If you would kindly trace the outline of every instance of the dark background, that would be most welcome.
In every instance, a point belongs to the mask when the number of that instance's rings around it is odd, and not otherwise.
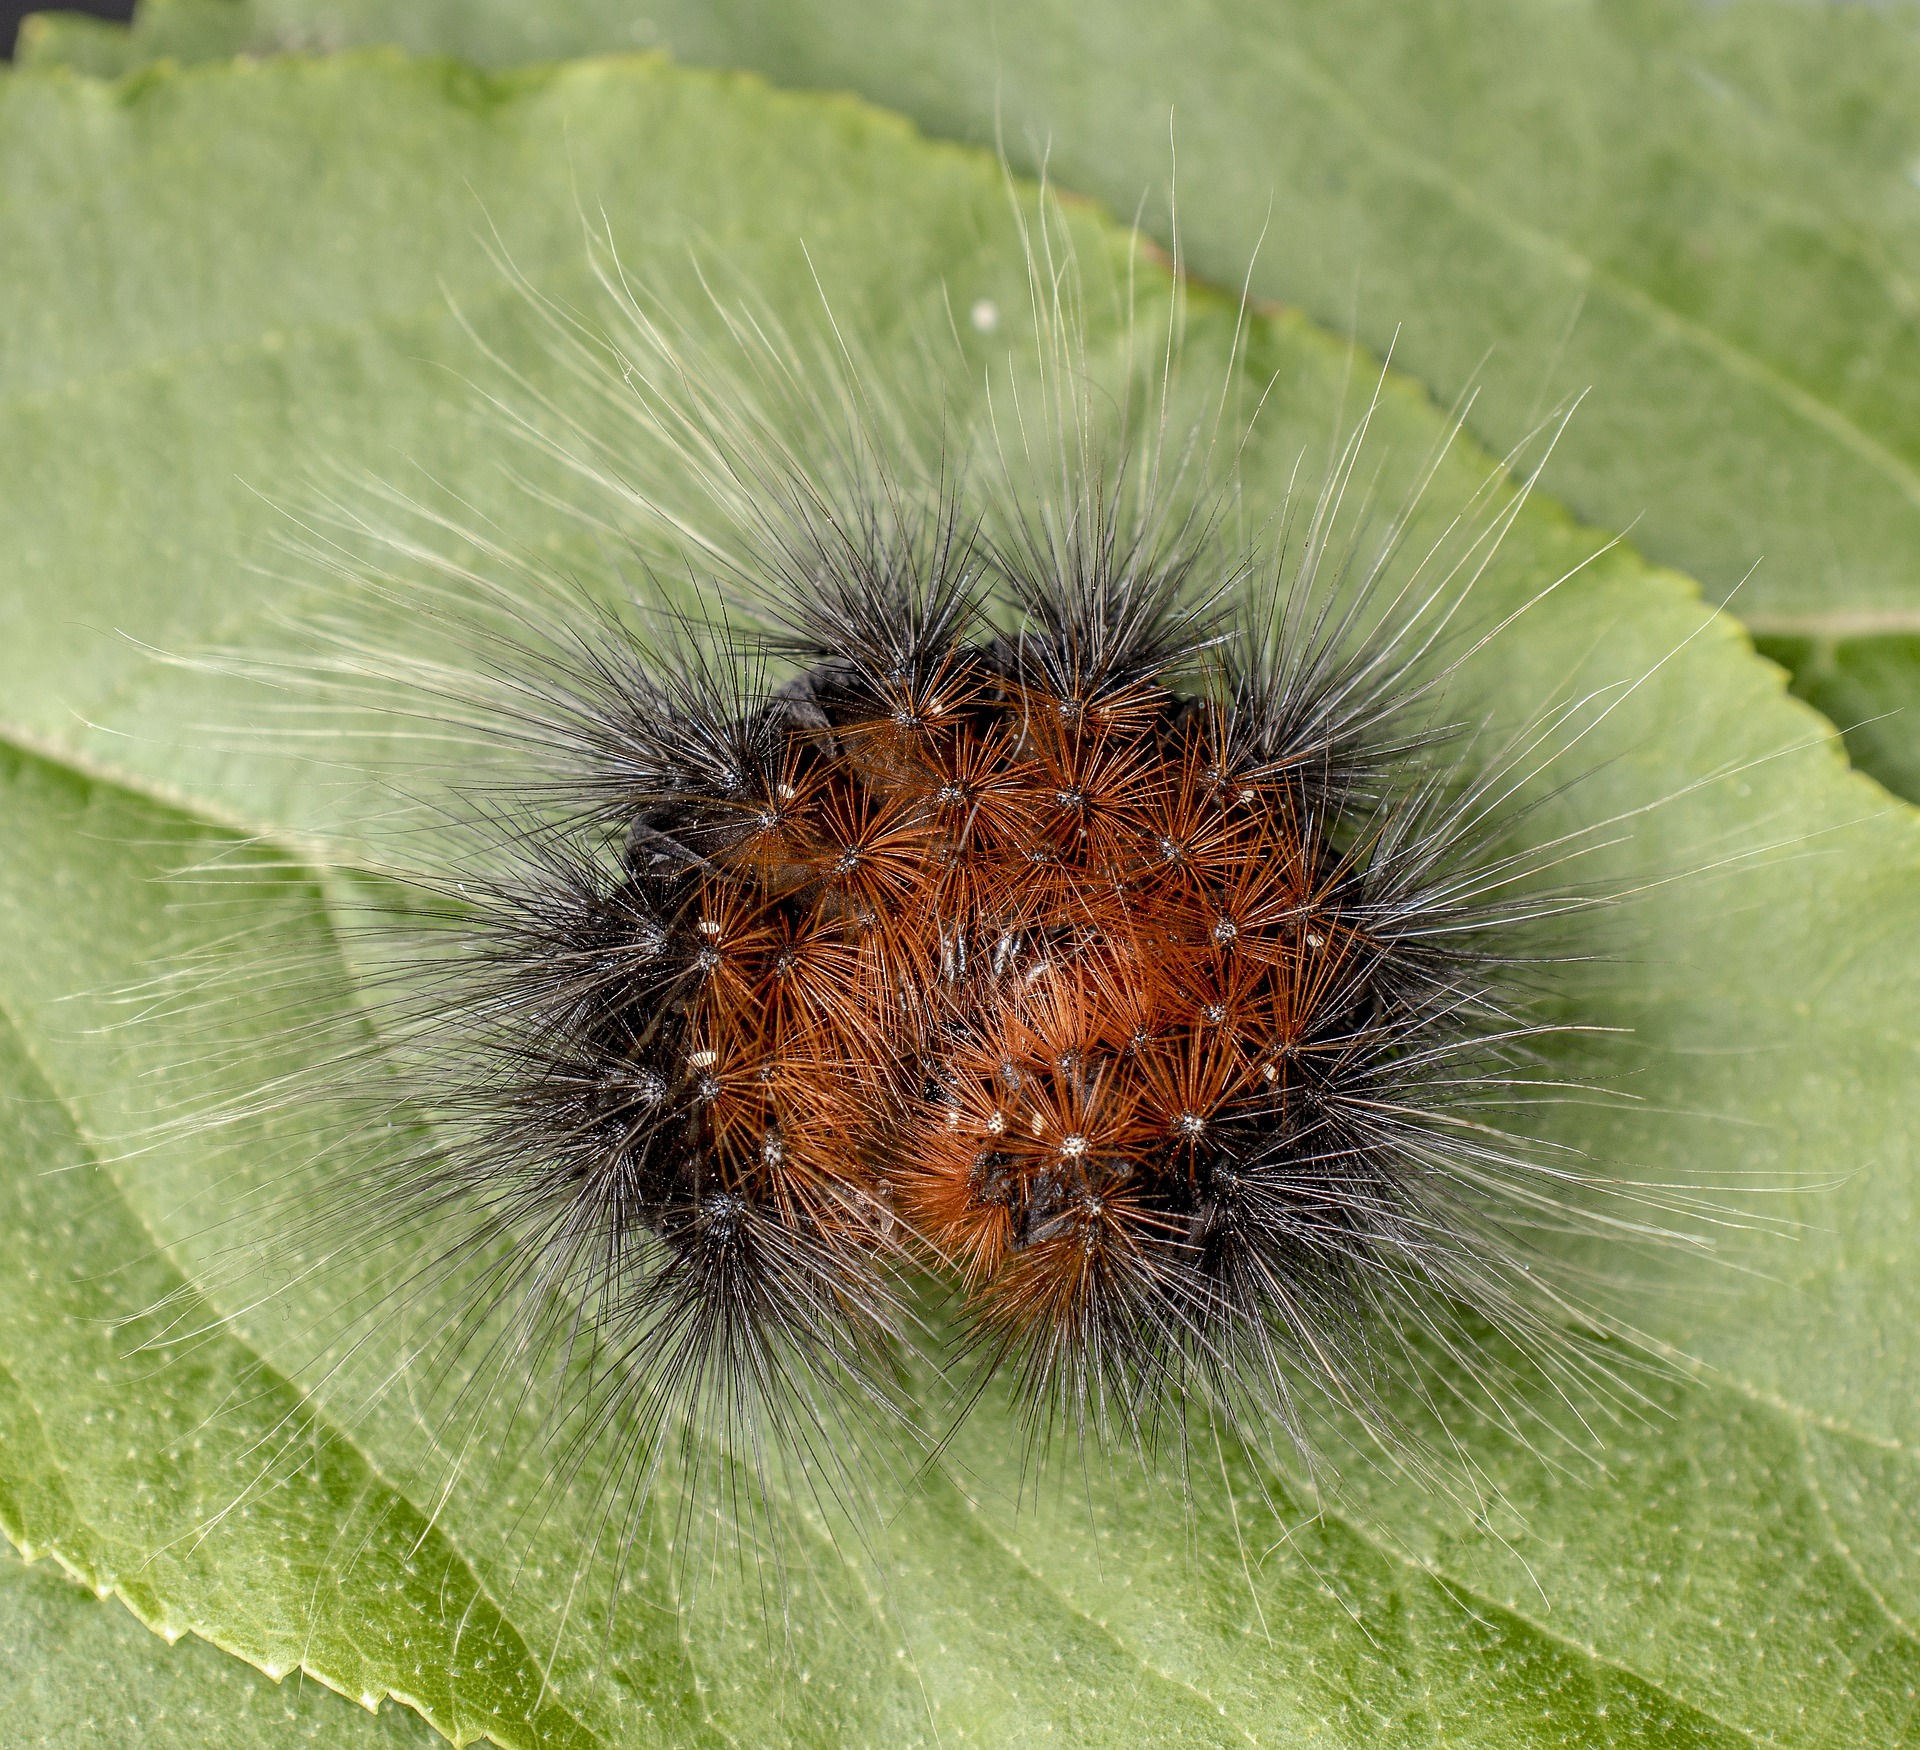
[[[134,0],[52,0],[23,0],[0,0],[0,55],[11,59],[21,19],[30,12],[49,10],[82,12],[97,17],[122,21],[130,20],[134,9]]]

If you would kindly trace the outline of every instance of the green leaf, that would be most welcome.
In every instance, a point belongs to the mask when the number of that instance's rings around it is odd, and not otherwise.
[[[0,1042],[0,1083],[8,1092],[4,1351],[0,1349],[0,1525],[26,1553],[50,1553],[97,1591],[117,1593],[148,1625],[171,1638],[194,1632],[277,1678],[296,1668],[371,1706],[394,1694],[460,1743],[489,1731],[502,1743],[592,1744],[593,1736],[547,1699],[528,1650],[454,1549],[345,1442],[331,1440],[290,1389],[240,1343],[214,1336],[134,1354],[115,1323],[165,1302],[192,1332],[205,1332],[209,1314],[153,1249],[135,1211],[105,1188],[100,1146],[84,1131],[83,1104],[38,1060],[43,1043],[3,1000],[9,1023]],[[42,930],[33,899],[18,894],[19,875],[54,886],[67,909],[115,906],[120,952],[155,941],[157,891],[122,893],[154,868],[154,851],[193,852],[192,827],[123,805],[64,774],[9,755],[10,876],[0,902],[10,932]],[[41,962],[52,975],[88,982],[105,968],[87,940],[42,936]],[[76,834],[111,841],[144,835],[146,859],[67,853]],[[303,1449],[301,1463],[266,1480],[259,1455],[281,1440]]]
[[[0,1696],[0,1740],[11,1746],[80,1746],[110,1742],[127,1750],[245,1750],[266,1741],[354,1750],[435,1742],[415,1717],[391,1705],[370,1715],[313,1684],[291,1681],[278,1686],[191,1636],[169,1648],[116,1605],[96,1599],[45,1563],[29,1567],[0,1545],[0,1666],[9,1676]]]
[[[1758,649],[1793,675],[1793,691],[1840,727],[1853,763],[1900,796],[1920,797],[1920,654],[1920,635],[1906,632],[1846,636],[1849,615],[1807,621],[1819,631],[1813,637],[1782,632],[1759,637]]]
[[[1461,679],[1462,710],[1513,719],[1560,695],[1618,698],[1583,748],[1592,773],[1527,820],[1540,838],[1638,809],[1603,872],[1645,896],[1601,921],[1571,1000],[1581,1019],[1633,1028],[1594,1047],[1643,1110],[1562,1113],[1565,1133],[1663,1179],[1800,1176],[1769,1208],[1806,1225],[1726,1233],[1727,1270],[1680,1252],[1656,1258],[1642,1320],[1693,1359],[1644,1420],[1607,1429],[1605,1467],[1560,1471],[1484,1426],[1460,1434],[1501,1495],[1485,1514],[1360,1469],[1318,1517],[1290,1474],[1239,1444],[1197,1448],[1190,1497],[1124,1463],[1085,1476],[1064,1454],[1023,1493],[1017,1430],[990,1397],[923,1481],[890,1484],[860,1546],[808,1502],[778,1501],[790,1605],[771,1613],[750,1562],[689,1574],[665,1553],[682,1507],[663,1486],[612,1625],[590,1501],[541,1489],[542,1454],[509,1404],[490,1410],[479,1461],[451,1476],[408,1392],[370,1392],[391,1350],[299,1366],[310,1292],[236,1305],[208,1225],[272,1160],[271,1135],[152,1133],[184,1051],[166,1006],[113,1000],[195,945],[239,962],[267,932],[303,939],[341,1005],[353,990],[331,923],[350,898],[304,834],[340,803],[325,766],[269,759],[208,729],[244,717],[252,696],[144,651],[272,643],[287,588],[256,568],[320,462],[401,478],[417,467],[533,542],[567,527],[502,483],[503,437],[458,384],[483,365],[447,307],[450,295],[510,364],[539,375],[543,346],[485,251],[488,225],[543,292],[587,295],[578,213],[602,211],[634,269],[671,268],[691,243],[798,322],[811,305],[810,260],[881,369],[923,370],[918,338],[981,296],[1018,309],[1026,270],[997,166],[850,101],[781,96],[752,81],[620,60],[496,78],[383,54],[145,74],[119,86],[22,73],[0,85],[0,472],[16,489],[0,534],[0,784],[1,1087],[0,1525],[168,1631],[186,1628],[267,1670],[300,1669],[354,1697],[401,1696],[446,1733],[514,1744],[1395,1743],[1890,1746],[1912,1737],[1920,1675],[1920,1403],[1911,1389],[1920,1298],[1913,1271],[1916,819],[1844,770],[1818,723],[1685,580],[1613,547],[1502,635]],[[1250,510],[1272,508],[1302,451],[1321,454],[1351,380],[1342,340],[1289,313],[1255,320],[1244,382],[1278,386],[1243,464]],[[1484,590],[1494,614],[1604,544],[1540,499],[1525,507]],[[1446,424],[1418,391],[1390,381],[1374,433],[1387,502]],[[166,1294],[185,1319],[168,1355],[134,1351],[117,1321]],[[1188,368],[1226,372],[1233,313],[1196,296]],[[298,1048],[240,1008],[225,1041],[266,1073]],[[1424,514],[1447,517],[1490,463],[1462,449],[1440,473]],[[1072,217],[1083,262],[1113,259],[1124,240],[1094,212]],[[208,886],[236,858],[253,877]]]
[[[1761,632],[1841,637],[1843,622],[1867,613],[1914,632],[1920,514],[1920,354],[1911,320],[1920,276],[1920,48],[1910,7],[1810,7],[1787,0],[1625,0],[1576,8],[1492,0],[1439,9],[1350,0],[1170,7],[1147,0],[1039,0],[1010,13],[983,0],[660,0],[639,14],[627,0],[407,0],[145,0],[129,58],[390,41],[497,66],[567,54],[660,45],[689,61],[751,67],[784,85],[855,89],[940,135],[990,144],[1127,214],[1170,241],[1166,191],[1177,154],[1181,244],[1200,275],[1294,305],[1384,351],[1446,402],[1474,390],[1470,429],[1504,452],[1560,392],[1592,391],[1561,448],[1556,489],[1579,514],[1699,577]],[[1848,744],[1876,775],[1909,785],[1916,731],[1911,712]],[[97,35],[65,27],[32,53],[106,70]],[[1862,658],[1887,678],[1902,671],[1897,652]]]

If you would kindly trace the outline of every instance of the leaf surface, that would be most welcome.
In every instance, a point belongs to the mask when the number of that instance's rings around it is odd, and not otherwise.
[[[1914,966],[1920,926],[1913,814],[1846,771],[1818,723],[1691,586],[1534,500],[1484,583],[1490,614],[1591,560],[1469,666],[1461,707],[1513,719],[1563,695],[1619,698],[1587,743],[1591,770],[1528,822],[1541,837],[1624,816],[1600,862],[1615,885],[1648,891],[1603,920],[1569,998],[1580,1018],[1633,1029],[1595,1048],[1641,1106],[1551,1119],[1595,1153],[1674,1180],[1788,1176],[1769,1208],[1806,1225],[1729,1231],[1722,1266],[1662,1253],[1643,1319],[1689,1358],[1642,1419],[1608,1430],[1604,1467],[1559,1471],[1487,1427],[1460,1434],[1505,1503],[1480,1516],[1393,1478],[1356,1472],[1318,1516],[1288,1468],[1232,1442],[1197,1449],[1189,1496],[1125,1464],[1087,1476],[1064,1457],[1023,1488],[1017,1431],[990,1397],[923,1481],[890,1494],[859,1548],[804,1498],[779,1503],[791,1598],[783,1618],[735,1566],[690,1576],[670,1558],[676,1502],[649,1512],[612,1626],[590,1502],[542,1492],[542,1452],[505,1404],[472,1463],[451,1468],[408,1390],[369,1390],[390,1353],[294,1360],[319,1284],[259,1306],[233,1303],[208,1234],[271,1157],[243,1134],[154,1133],[183,1053],[168,1007],[139,999],[153,970],[191,948],[238,957],[266,934],[301,940],[342,1005],[354,994],[333,926],[346,896],[311,841],[342,800],[327,764],[271,758],[224,732],[258,697],[150,652],[271,644],[291,589],[273,546],[316,467],[434,479],[530,543],[574,532],[503,479],[501,430],[461,384],[482,367],[448,300],[518,369],[542,371],[543,346],[487,252],[488,227],[541,291],[586,297],[580,212],[604,213],[628,262],[672,272],[692,244],[800,322],[815,298],[809,260],[878,365],[912,371],[945,310],[1021,304],[1025,263],[996,165],[858,105],[627,59],[500,77],[378,54],[147,74],[115,87],[48,73],[1,84],[0,473],[20,486],[0,537],[0,693],[7,715],[0,900],[5,1216],[0,1222],[0,1526],[164,1627],[358,1696],[400,1696],[451,1737],[547,1744],[1164,1743],[1894,1745],[1911,1737],[1920,1668],[1920,1402],[1914,1388]],[[1352,382],[1344,343],[1293,313],[1257,321],[1243,376],[1276,389],[1242,466],[1250,505],[1274,508],[1301,454],[1322,455]],[[1388,497],[1446,426],[1419,391],[1390,381],[1375,426]],[[1232,314],[1196,299],[1188,367],[1227,372]],[[1422,515],[1445,518],[1492,465],[1463,446],[1441,471]],[[165,1355],[131,1349],[122,1320],[165,1298],[185,1315]],[[238,1010],[227,1043],[269,1066],[294,1047]],[[1076,247],[1095,266],[1122,246],[1104,219],[1076,212]],[[966,338],[953,395],[977,393]]]
[[[314,1684],[291,1681],[277,1685],[191,1636],[169,1648],[114,1603],[98,1600],[46,1563],[29,1565],[0,1545],[0,1666],[9,1676],[0,1700],[0,1734],[9,1745],[71,1745],[108,1741],[131,1750],[246,1750],[266,1742],[357,1749],[437,1743],[417,1717],[392,1705],[371,1716]]]

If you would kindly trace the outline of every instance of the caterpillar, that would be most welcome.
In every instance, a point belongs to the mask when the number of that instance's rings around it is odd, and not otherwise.
[[[1607,827],[1516,849],[1518,800],[1577,745],[1594,702],[1578,698],[1501,732],[1446,716],[1447,680],[1521,612],[1487,620],[1472,592],[1522,499],[1487,488],[1423,550],[1365,502],[1363,416],[1296,517],[1240,531],[1230,472],[1242,415],[1179,390],[1177,314],[1115,372],[1079,344],[1072,265],[1049,261],[1043,219],[1033,272],[1038,374],[1011,377],[985,429],[955,433],[881,389],[832,315],[809,340],[708,289],[700,324],[633,290],[607,252],[597,317],[540,304],[568,390],[505,373],[489,414],[577,490],[537,487],[616,555],[588,582],[394,491],[329,502],[303,521],[298,553],[341,591],[314,656],[226,662],[452,738],[460,771],[426,811],[434,828],[368,925],[375,1028],[323,1065],[328,1098],[356,1114],[323,1148],[325,1193],[296,1216],[345,1251],[405,1233],[426,1259],[355,1315],[434,1295],[446,1312],[423,1346],[445,1357],[481,1350],[508,1392],[550,1368],[564,1484],[610,1441],[600,1486],[642,1501],[667,1453],[713,1435],[757,1472],[786,1448],[815,1476],[844,1477],[863,1417],[935,1441],[908,1358],[1009,1383],[1031,1433],[1150,1447],[1198,1407],[1323,1467],[1323,1425],[1428,1467],[1396,1401],[1440,1360],[1461,1414],[1496,1416],[1517,1373],[1543,1374],[1563,1394],[1631,1396],[1605,1346],[1623,1331],[1556,1277],[1539,1232],[1645,1236],[1644,1197],[1502,1122],[1532,1084],[1557,1080],[1538,1045],[1569,1030],[1532,1004],[1556,952],[1541,934],[1595,903],[1564,871]]]

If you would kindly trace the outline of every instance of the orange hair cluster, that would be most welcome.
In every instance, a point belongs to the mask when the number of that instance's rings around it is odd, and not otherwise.
[[[963,1277],[969,1300],[995,1330],[1033,1356],[1061,1359],[1124,1318],[1168,1330],[1203,1305],[1206,1257],[1233,1218],[1232,1175],[1311,1125],[1300,1110],[1312,1052],[1351,1019],[1363,930],[1341,910],[1343,865],[1286,773],[1244,768],[1213,705],[1179,701],[1153,676],[1079,692],[965,651],[929,672],[884,681],[864,707],[843,701],[830,724],[788,726],[772,786],[739,802],[696,887],[685,1098],[698,1106],[716,1192],[778,1209],[848,1241],[899,1220]]]

